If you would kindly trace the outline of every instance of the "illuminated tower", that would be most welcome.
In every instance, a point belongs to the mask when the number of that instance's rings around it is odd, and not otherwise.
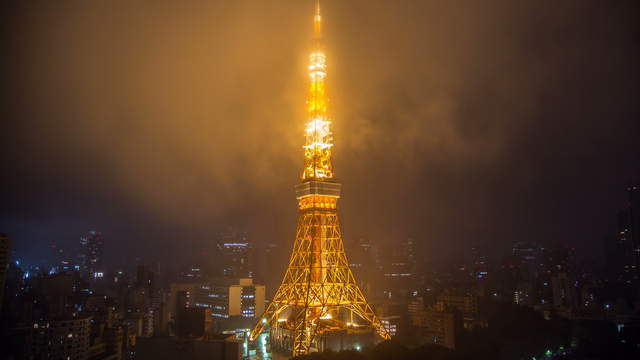
[[[309,91],[307,104],[308,120],[305,129],[304,166],[300,183],[296,187],[299,212],[296,236],[290,261],[281,284],[264,314],[251,333],[250,340],[255,340],[268,326],[273,336],[274,332],[288,334],[280,338],[290,339],[293,356],[309,353],[313,350],[321,350],[319,338],[335,330],[359,330],[374,329],[383,339],[388,339],[389,335],[376,316],[356,283],[345,253],[337,211],[337,203],[340,196],[341,185],[335,181],[331,157],[332,143],[331,123],[327,117],[326,76],[326,60],[321,37],[321,22],[320,7],[317,3],[314,19],[314,30],[313,49],[309,58]]]

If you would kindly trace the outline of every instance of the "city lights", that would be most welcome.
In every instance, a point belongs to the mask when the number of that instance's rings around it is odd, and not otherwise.
[[[346,1],[311,0],[272,1],[16,1],[4,7],[5,101],[2,118],[2,185],[0,189],[0,351],[2,359],[179,360],[313,360],[502,359],[517,360],[640,359],[640,97],[638,1]]]

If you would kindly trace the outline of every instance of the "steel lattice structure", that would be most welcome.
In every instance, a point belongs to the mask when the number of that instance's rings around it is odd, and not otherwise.
[[[330,125],[327,115],[325,87],[326,71],[326,57],[322,49],[321,32],[321,19],[319,5],[316,5],[316,13],[314,17],[314,49],[310,56],[309,75],[310,79],[309,98],[307,103],[309,118],[305,129],[304,164],[301,183],[296,188],[299,212],[296,236],[291,257],[282,282],[264,314],[251,333],[250,339],[255,340],[265,328],[277,326],[287,328],[293,333],[292,344],[293,355],[308,354],[319,334],[338,329],[361,326],[373,328],[384,340],[390,337],[387,330],[383,327],[357,285],[347,259],[341,234],[337,206],[340,195],[340,184],[335,181],[331,157],[332,141]],[[361,320],[350,322],[341,321],[340,314],[346,312]]]

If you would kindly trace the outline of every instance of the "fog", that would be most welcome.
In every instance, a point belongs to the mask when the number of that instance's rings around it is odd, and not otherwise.
[[[511,1],[325,0],[322,4],[328,58],[329,110],[334,126],[336,175],[344,187],[340,213],[346,241],[362,236],[386,244],[411,235],[423,245],[424,263],[446,264],[472,244],[487,244],[496,255],[516,240],[579,246],[595,254],[624,202],[625,187],[640,179],[640,155],[638,115],[638,29],[634,2],[568,1],[515,2]],[[126,253],[161,258],[185,257],[214,243],[219,232],[231,226],[248,231],[253,241],[278,243],[288,253],[295,234],[296,206],[293,189],[301,172],[306,87],[305,60],[310,47],[313,1],[230,1],[17,1],[5,7],[2,20],[6,55],[2,131],[3,186],[0,190],[0,230],[9,233],[19,253],[41,256],[50,242],[72,243],[89,229],[102,230],[112,257]]]

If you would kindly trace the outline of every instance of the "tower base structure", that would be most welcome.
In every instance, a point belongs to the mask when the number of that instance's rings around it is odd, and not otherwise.
[[[250,338],[255,340],[267,327],[270,329],[272,346],[290,350],[294,356],[327,349],[353,349],[375,342],[376,333],[379,339],[390,339],[387,330],[383,327],[358,286],[347,259],[341,234],[336,202],[340,196],[340,184],[335,182],[306,181],[296,187],[299,211],[296,237],[288,267],[273,300],[252,332]],[[369,335],[372,341],[364,341]],[[362,340],[349,340],[355,337]]]
[[[326,332],[319,336],[316,341],[310,349],[310,352],[336,351],[349,350],[358,350],[375,344],[381,340],[374,330],[370,328],[364,328],[360,329],[338,329]],[[284,327],[278,327],[270,329],[270,345],[272,350],[285,353],[292,353],[294,349],[292,340],[295,335],[293,331]]]

